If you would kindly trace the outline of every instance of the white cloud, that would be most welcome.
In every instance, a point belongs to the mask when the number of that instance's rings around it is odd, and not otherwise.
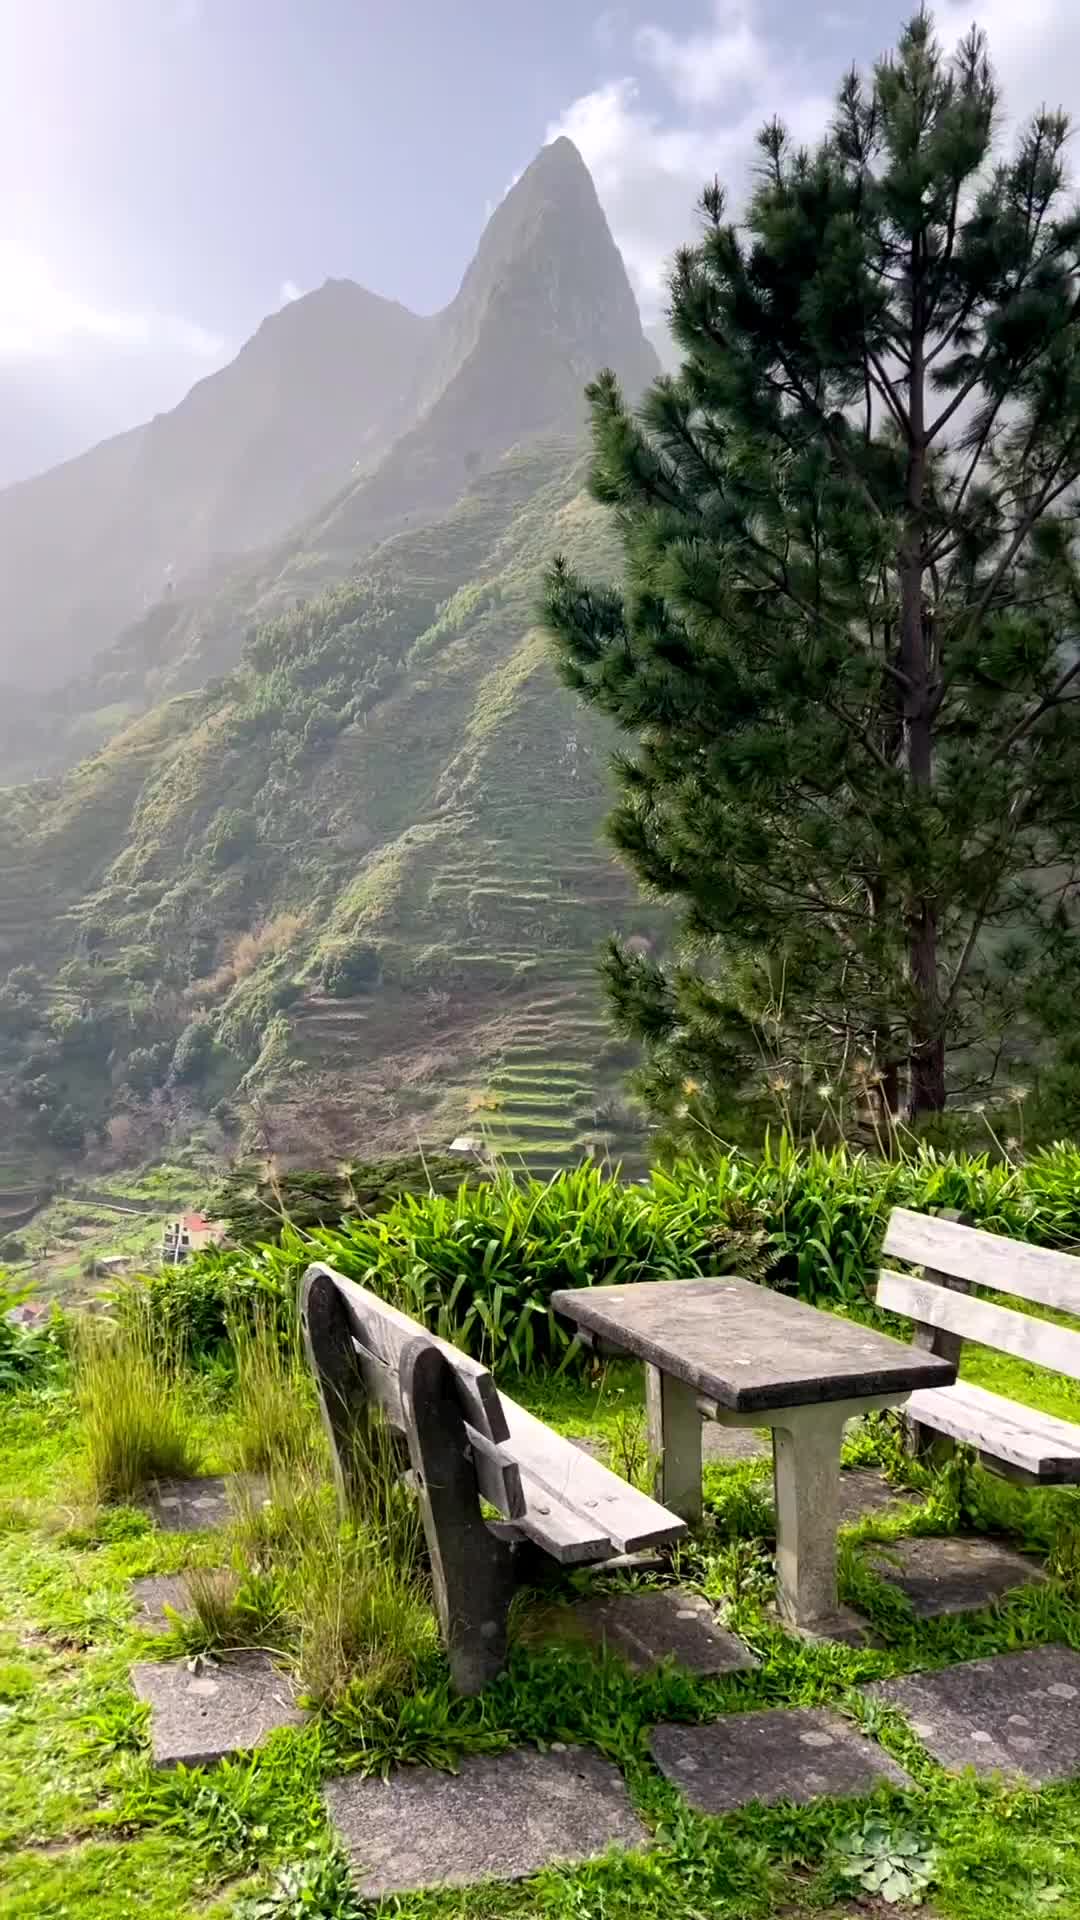
[[[219,360],[226,344],[222,336],[183,317],[151,311],[101,306],[64,288],[41,261],[10,258],[0,266],[0,356],[8,358],[48,358],[80,345],[95,344],[139,351],[167,352],[200,361]]]
[[[661,26],[645,25],[635,35],[636,53],[665,80],[676,100],[693,108],[738,100],[748,86],[755,89],[769,63],[769,52],[753,28],[749,7],[742,0],[716,0],[711,25],[682,39]]]
[[[279,284],[279,304],[283,306],[303,297],[303,289],[291,278],[286,278]]]
[[[1080,9],[1075,0],[1025,0],[1021,7],[1013,0],[946,0],[935,9],[937,31],[944,45],[950,48],[976,23],[988,34],[991,57],[1001,84],[1007,127],[1013,129],[1043,106],[1066,108],[1080,127]],[[1080,175],[1080,163],[1074,151],[1073,172]]]
[[[675,248],[694,236],[696,208],[703,185],[715,175],[738,192],[755,158],[754,139],[763,120],[778,111],[798,139],[819,133],[828,116],[835,73],[821,86],[756,27],[753,0],[714,0],[702,29],[681,38],[659,24],[640,27],[633,42],[641,72],[619,76],[573,101],[547,129],[548,140],[564,133],[576,143],[591,171],[647,322],[655,318],[665,306],[667,264]],[[645,98],[645,78],[661,84],[660,105],[652,104],[655,83]]]
[[[756,159],[754,139],[763,121],[777,114],[797,140],[813,141],[825,130],[846,56],[831,43],[810,59],[794,39],[765,31],[762,0],[702,0],[701,25],[682,36],[660,22],[639,26],[633,38],[634,66],[573,101],[548,127],[548,140],[565,133],[576,143],[591,171],[648,323],[666,304],[666,266],[675,248],[695,235],[695,210],[703,184],[717,175],[738,203]],[[950,51],[976,19],[988,31],[992,58],[1001,80],[1009,128],[1045,103],[1072,111],[1080,127],[1080,0],[946,0],[937,0],[938,35]],[[828,16],[835,29],[841,15]]]

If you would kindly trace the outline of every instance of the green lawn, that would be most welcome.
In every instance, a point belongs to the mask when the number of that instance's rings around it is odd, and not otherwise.
[[[299,1732],[281,1732],[258,1754],[214,1769],[156,1773],[146,1756],[144,1720],[126,1680],[129,1662],[163,1650],[131,1623],[129,1579],[227,1556],[227,1541],[160,1534],[134,1509],[95,1510],[83,1496],[82,1435],[64,1379],[0,1401],[0,1907],[7,1920],[79,1915],[79,1920],[216,1920],[299,1915],[348,1920],[368,1911],[350,1895],[321,1810],[320,1783],[327,1773],[427,1758],[451,1766],[463,1753],[532,1741],[586,1741],[618,1763],[655,1841],[649,1853],[541,1875],[521,1885],[403,1900],[388,1911],[422,1920],[768,1920],[847,1911],[836,1845],[861,1822],[864,1803],[823,1801],[810,1808],[751,1809],[715,1821],[690,1814],[648,1760],[646,1732],[660,1718],[695,1720],[749,1707],[831,1704],[856,1715],[909,1770],[917,1792],[879,1791],[873,1803],[887,1823],[911,1828],[934,1865],[933,1912],[955,1920],[1080,1916],[1080,1785],[1027,1793],[944,1775],[898,1716],[871,1710],[852,1690],[865,1681],[915,1668],[1059,1639],[1080,1649],[1080,1537],[1075,1496],[1007,1489],[975,1469],[916,1475],[909,1507],[875,1525],[879,1535],[987,1524],[1055,1556],[1056,1578],[984,1614],[923,1626],[855,1560],[850,1534],[843,1553],[845,1590],[875,1620],[880,1647],[807,1646],[776,1629],[764,1610],[770,1579],[767,1462],[708,1469],[708,1523],[672,1570],[715,1602],[761,1658],[759,1671],[707,1682],[673,1670],[635,1677],[615,1659],[596,1660],[559,1629],[559,1608],[585,1577],[564,1579],[523,1607],[510,1670],[478,1703],[455,1699],[439,1655],[430,1656],[408,1694],[347,1699]],[[603,1434],[619,1457],[640,1431],[641,1393],[635,1370],[617,1366],[594,1378],[574,1376],[511,1387],[545,1419],[569,1433]],[[209,1375],[182,1390],[206,1471],[229,1464],[232,1411],[224,1380]],[[886,1422],[852,1448],[852,1458],[883,1457],[897,1471],[903,1459]],[[990,1384],[1019,1394],[1024,1371],[1000,1369]]]

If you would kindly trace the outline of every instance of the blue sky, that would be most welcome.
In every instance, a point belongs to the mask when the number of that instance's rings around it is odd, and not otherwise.
[[[739,188],[761,118],[778,110],[809,137],[820,129],[840,69],[890,43],[904,0],[839,0],[825,8],[788,0],[631,0],[609,7],[583,0],[0,0],[0,172],[6,197],[0,268],[0,483],[174,403],[194,380],[225,360],[283,298],[342,274],[427,312],[451,298],[491,207],[545,139],[565,130],[582,147],[648,318],[661,304],[664,257],[692,230],[694,197],[714,171]],[[1014,103],[1026,111],[1048,92],[1080,106],[1080,0],[948,0],[938,11],[947,38],[981,15]]]

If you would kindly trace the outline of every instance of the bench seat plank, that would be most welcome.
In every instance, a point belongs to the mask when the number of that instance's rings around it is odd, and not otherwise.
[[[914,1391],[904,1411],[916,1421],[949,1438],[975,1447],[979,1452],[1045,1483],[1071,1483],[1080,1481],[1080,1426],[1022,1405],[970,1383],[961,1382],[952,1387]]]
[[[628,1553],[673,1542],[685,1536],[687,1524],[648,1495],[635,1488],[503,1394],[500,1399],[510,1434],[505,1450],[521,1469],[529,1508],[533,1503],[533,1485],[574,1511],[585,1522],[601,1529],[617,1552]]]
[[[526,1508],[524,1514],[509,1524],[513,1530],[531,1541],[559,1564],[565,1566],[585,1565],[612,1558],[619,1550],[598,1524],[589,1525],[577,1514],[537,1484],[530,1485],[526,1475]]]
[[[1005,1293],[1030,1302],[1080,1315],[1080,1256],[1039,1247],[931,1215],[895,1207],[890,1216],[882,1249],[886,1256],[922,1265],[991,1291]]]
[[[923,1280],[885,1270],[879,1276],[876,1304],[925,1326],[944,1330],[1080,1380],[1080,1333]]]

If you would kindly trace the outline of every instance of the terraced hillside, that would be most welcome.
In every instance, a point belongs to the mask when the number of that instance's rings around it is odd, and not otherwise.
[[[533,623],[542,567],[555,549],[602,572],[615,565],[607,524],[583,491],[583,467],[571,441],[551,440],[514,451],[440,519],[385,543],[353,582],[260,627],[231,675],[152,711],[65,779],[0,796],[0,841],[16,851],[5,964],[16,969],[0,992],[0,1158],[25,1165],[27,1142],[51,1164],[75,1153],[106,1166],[133,1152],[171,1154],[196,1130],[217,1129],[222,1147],[261,1144],[286,1160],[378,1152],[480,1132],[497,1152],[544,1170],[593,1152],[639,1161],[643,1142],[622,1090],[627,1061],[610,1036],[595,973],[596,952],[614,927],[650,943],[663,937],[663,916],[641,901],[600,840],[609,741],[554,678],[545,640]]]
[[[266,548],[215,552],[144,610],[78,676],[0,728],[6,766],[50,771],[104,738],[73,770],[0,792],[0,1152],[16,1187],[79,1162],[96,1176],[136,1158],[177,1157],[194,1136],[220,1154],[259,1147],[290,1161],[379,1154],[480,1131],[497,1152],[550,1168],[586,1152],[641,1155],[642,1142],[600,1002],[595,956],[614,926],[651,943],[664,931],[601,846],[608,739],[556,682],[536,616],[543,569],[556,551],[608,578],[619,562],[611,524],[584,491],[584,383],[606,362],[636,395],[658,368],[587,169],[568,140],[546,147],[494,212],[456,298],[441,317],[388,449],[354,461],[340,490]],[[291,485],[290,446],[249,436],[240,376],[284,330],[301,353],[308,325],[301,304],[156,436],[164,447],[183,431],[184,498],[217,498],[220,434],[193,434],[218,395],[233,395],[237,474],[272,456]],[[112,517],[108,566],[125,587],[123,539],[137,525],[122,502]],[[188,509],[164,484],[143,505],[169,530]],[[44,516],[41,552],[63,557],[66,524]],[[345,340],[334,377],[358,409],[372,378],[349,387]],[[311,430],[313,461],[320,435],[292,390],[289,419]],[[63,601],[72,580],[50,575]]]

